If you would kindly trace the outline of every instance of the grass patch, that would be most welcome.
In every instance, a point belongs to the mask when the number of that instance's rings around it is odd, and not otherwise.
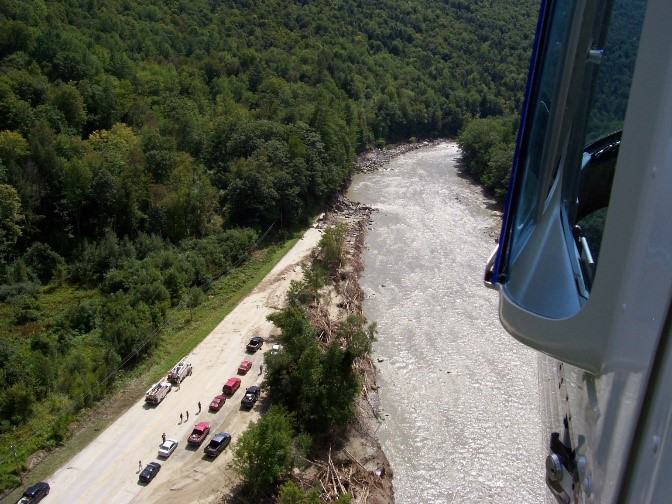
[[[150,384],[156,382],[181,358],[188,353],[205,338],[240,301],[262,280],[299,239],[302,233],[297,233],[286,241],[269,246],[254,253],[252,257],[242,265],[216,281],[202,303],[190,312],[184,303],[169,312],[169,324],[158,336],[161,340],[153,355],[133,368],[121,371],[105,400],[104,407],[93,406],[79,412],[70,426],[70,434],[67,440],[60,446],[38,455],[44,457],[24,477],[24,486],[2,496],[3,501],[11,502],[19,498],[22,488],[28,484],[45,479],[82,449],[142,396]],[[7,448],[0,452],[0,474],[4,490],[17,484],[16,467],[9,445],[16,444],[20,462],[25,460],[39,448],[39,440],[35,438],[48,427],[40,424],[38,418],[0,436],[0,446]],[[55,292],[45,304],[61,308],[67,305],[68,294]],[[72,300],[76,301],[78,297],[73,295]]]

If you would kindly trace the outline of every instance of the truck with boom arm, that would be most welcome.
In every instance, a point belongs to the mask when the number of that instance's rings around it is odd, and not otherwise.
[[[145,397],[145,401],[149,403],[157,405],[162,402],[165,397],[171,390],[172,386],[170,382],[164,381],[160,381],[147,390]]]
[[[175,384],[179,384],[188,376],[192,375],[192,365],[183,358],[174,366],[168,374],[167,378],[171,383]]]

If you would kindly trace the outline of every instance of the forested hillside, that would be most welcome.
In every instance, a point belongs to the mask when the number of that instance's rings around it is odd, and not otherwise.
[[[285,0],[0,0],[0,314],[0,432],[8,433],[39,415],[51,426],[36,434],[35,449],[61,442],[68,416],[101,395],[94,385],[127,360],[132,363],[152,350],[145,337],[160,326],[170,308],[184,301],[193,304],[211,287],[212,278],[249,254],[260,233],[273,223],[278,230],[302,225],[347,179],[355,152],[369,145],[413,137],[455,136],[469,118],[516,113],[521,100],[538,1],[398,0],[289,1]]]
[[[12,204],[4,221],[3,262],[12,262],[15,238],[20,252],[36,240],[48,243],[58,254],[67,255],[86,238],[99,239],[109,228],[121,237],[154,232],[175,242],[186,237],[206,235],[224,225],[265,225],[281,218],[286,225],[300,221],[312,207],[344,182],[354,150],[373,141],[456,134],[466,118],[516,112],[533,29],[534,1],[473,3],[464,1],[433,2],[387,1],[300,2],[110,1],[3,1],[1,5],[0,156],[3,166],[3,181],[14,188],[21,207]]]

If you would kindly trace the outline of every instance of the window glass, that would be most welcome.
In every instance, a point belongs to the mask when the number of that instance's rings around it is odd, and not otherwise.
[[[562,70],[567,49],[567,39],[575,3],[568,1],[559,1],[553,6],[549,20],[550,30],[545,43],[541,49],[543,53],[537,86],[533,90],[531,111],[532,119],[527,127],[526,135],[529,139],[521,156],[523,172],[518,203],[515,213],[511,238],[511,259],[515,257],[524,244],[537,215],[542,179],[541,169],[549,122],[562,77]]]
[[[569,214],[574,216],[574,234],[582,274],[586,290],[590,289],[598,259],[621,136],[639,42],[646,4],[646,0],[615,0],[604,44],[600,51],[596,74],[588,106],[587,122],[583,143],[585,147],[581,164],[577,194],[566,194],[567,205],[571,210]]]

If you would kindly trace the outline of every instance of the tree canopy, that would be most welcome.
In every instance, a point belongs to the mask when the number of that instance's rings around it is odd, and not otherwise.
[[[355,153],[371,144],[420,137],[454,136],[470,119],[514,113],[519,108],[538,1],[396,0],[369,1],[205,0],[0,0],[0,310],[4,316],[0,323],[0,435],[7,435],[29,418],[38,417],[50,428],[34,436],[33,451],[61,441],[73,414],[102,395],[99,385],[123,363],[135,363],[152,352],[155,334],[170,310],[185,300],[192,309],[212,285],[213,278],[247,256],[262,230],[302,227],[324,202],[347,183]],[[371,338],[352,322],[343,326],[338,345],[322,349],[311,343],[293,354],[290,364],[313,370],[304,379],[321,381],[326,392],[315,393],[296,384],[278,365],[275,377],[280,394],[301,393],[302,405],[289,404],[302,430],[318,432],[347,420],[358,380],[348,370]],[[307,336],[300,314],[289,311],[278,316],[288,350]],[[308,299],[327,273],[317,268],[295,296]],[[325,256],[326,269],[338,266],[340,235],[336,232],[326,238],[333,254]],[[493,157],[492,184],[499,184],[501,157]],[[17,479],[1,466],[0,489]]]
[[[120,237],[156,233],[173,241],[202,236],[228,225],[265,226],[276,220],[288,225],[303,223],[311,211],[345,182],[355,150],[375,141],[457,134],[466,118],[512,113],[518,108],[533,33],[535,1],[493,1],[483,5],[461,0],[416,2],[406,0],[322,2],[173,0],[141,2],[133,0],[76,3],[59,0],[0,2],[0,180],[17,190],[26,224],[14,245],[18,253],[38,239],[66,257],[85,239],[98,239],[110,228]]]

